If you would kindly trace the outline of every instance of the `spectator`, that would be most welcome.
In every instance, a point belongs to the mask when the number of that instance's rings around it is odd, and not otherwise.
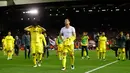
[[[19,54],[19,49],[21,45],[21,41],[19,37],[17,36],[15,36],[15,53],[17,57]]]

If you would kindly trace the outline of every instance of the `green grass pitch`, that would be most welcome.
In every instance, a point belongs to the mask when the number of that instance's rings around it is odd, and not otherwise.
[[[69,54],[67,57],[67,70],[63,71],[61,71],[62,66],[61,65],[61,61],[59,61],[57,56],[56,55],[56,51],[52,50],[54,51],[50,51],[50,55],[49,58],[46,58],[44,59],[41,67],[33,68],[33,64],[32,59],[26,59],[25,61],[24,57],[24,53],[25,52],[21,51],[19,56],[13,56],[13,60],[10,60],[8,61],[6,56],[3,56],[3,52],[1,50],[0,53],[0,73],[84,73],[88,71],[103,65],[107,64],[116,60],[115,55],[114,57],[114,52],[110,50],[111,51],[107,51],[106,59],[107,59],[106,61],[102,61],[97,59],[96,51],[89,51],[90,60],[89,58],[89,60],[87,59],[83,59],[82,61],[81,56],[81,52],[80,50],[76,50],[75,53],[75,70],[71,70],[70,67],[70,63]],[[130,73],[130,61],[128,60],[124,61],[120,61],[116,63],[111,65],[95,71],[91,73]]]

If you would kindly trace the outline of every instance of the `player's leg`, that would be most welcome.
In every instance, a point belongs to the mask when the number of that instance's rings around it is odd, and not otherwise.
[[[86,57],[87,56],[86,49],[84,47],[83,56]]]
[[[37,67],[37,63],[36,58],[37,60],[36,51],[36,43],[31,43],[31,54],[32,52],[34,66],[32,67]]]
[[[16,50],[16,54],[18,57],[19,52],[19,48],[17,44],[15,48]]]
[[[38,62],[38,66],[41,66],[42,60],[43,48],[43,46],[36,47],[38,48],[38,59],[37,57]]]
[[[8,48],[7,49],[7,60],[11,59],[10,58],[10,52]]]
[[[105,62],[106,58],[106,48],[104,46],[103,51],[103,59]]]
[[[118,60],[122,59],[121,58],[121,48],[118,48]]]
[[[10,48],[7,52],[8,52],[7,56],[8,54],[7,60],[12,60],[12,50]]]
[[[30,46],[28,46],[28,57],[30,60],[30,53],[31,51]]]
[[[59,59],[60,61],[61,59],[60,48],[61,48],[59,44],[57,50],[57,51]]]
[[[59,59],[62,60],[62,55],[63,45],[60,45],[59,50]]]
[[[25,60],[27,57],[27,45],[26,47],[25,45],[24,50]]]
[[[47,47],[46,49],[47,55],[47,59],[49,56],[49,47]]]
[[[99,52],[100,57],[101,61],[103,58],[103,50],[101,46]]]
[[[75,57],[74,56],[74,44],[73,44],[69,46],[71,47],[69,48],[68,48],[70,55],[71,59],[70,57],[71,63],[71,69],[72,69],[76,68],[74,66]]]
[[[6,55],[6,50],[4,46],[2,46],[2,50],[4,55]]]
[[[125,51],[126,59],[128,59],[128,47],[125,47]]]
[[[11,53],[10,58],[12,61],[12,59],[14,52],[14,48],[12,46],[10,51]]]
[[[67,49],[66,48],[68,47],[64,47],[64,49],[62,53],[62,68],[63,66],[62,70],[66,70],[66,61],[67,53]]]
[[[15,55],[17,55],[17,45],[15,45],[14,50]]]
[[[100,54],[99,49],[100,48],[96,47],[97,55],[98,59],[100,59],[100,55],[98,54]]]
[[[84,58],[84,46],[82,46],[81,51],[81,56],[83,60]]]
[[[116,47],[114,47],[115,51],[114,49],[115,53],[115,55],[118,60],[118,48]]]
[[[125,54],[125,48],[122,48],[122,60],[125,60],[126,59]]]
[[[89,60],[90,58],[88,54],[88,48],[89,47],[85,46],[86,55]]]

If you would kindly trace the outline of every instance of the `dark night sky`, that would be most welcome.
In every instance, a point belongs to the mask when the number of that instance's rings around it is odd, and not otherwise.
[[[28,20],[28,18],[32,19],[35,18],[40,21],[38,22],[49,31],[52,31],[52,29],[57,31],[61,29],[60,28],[64,26],[64,19],[66,18],[70,18],[71,22],[71,25],[75,27],[78,31],[82,30],[89,31],[94,31],[94,29],[98,29],[107,30],[111,28],[117,28],[121,29],[122,28],[129,29],[128,27],[130,23],[129,20],[130,15],[129,13],[130,11],[124,11],[114,12],[116,11],[110,12],[111,11],[103,12],[84,12],[82,11],[84,7],[77,7],[81,12],[76,13],[73,9],[74,7],[70,6],[72,5],[70,4],[62,6],[62,3],[58,6],[50,4],[41,4],[25,5],[19,6],[1,7],[0,10],[0,28],[1,28],[0,30],[14,30],[14,31],[18,29],[23,30],[23,28],[29,25],[30,25],[31,21],[32,20]],[[31,7],[39,8],[40,14],[36,16],[30,16],[27,14],[23,14],[23,11],[29,10],[27,9]],[[94,6],[93,4],[89,4],[88,8],[92,8]],[[59,13],[55,10],[59,9],[60,12],[58,16],[55,15],[56,14]],[[50,16],[50,14],[54,14],[54,15],[55,16]],[[21,20],[22,17],[25,20]],[[101,3],[100,5],[102,7],[103,7]],[[49,11],[51,9],[54,11]],[[63,13],[64,13],[64,15],[60,15]],[[126,7],[120,9],[122,9],[122,10]],[[64,10],[69,9],[66,11]],[[126,9],[128,9],[127,6]],[[65,4],[64,2],[63,4]],[[71,3],[73,4],[75,3]],[[47,7],[49,8],[46,8]]]

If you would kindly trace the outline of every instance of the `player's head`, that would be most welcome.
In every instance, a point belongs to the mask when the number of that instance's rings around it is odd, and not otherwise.
[[[20,37],[17,36],[14,38],[18,39]]]
[[[65,19],[65,26],[68,27],[70,26],[70,22],[69,19]]]
[[[120,35],[123,36],[123,32],[121,30]]]
[[[83,32],[83,35],[87,35],[89,33],[87,32]]]
[[[102,32],[102,36],[105,36],[105,32]]]
[[[10,32],[9,30],[8,35],[11,35],[11,31]]]
[[[126,36],[129,37],[129,33],[127,33]]]

